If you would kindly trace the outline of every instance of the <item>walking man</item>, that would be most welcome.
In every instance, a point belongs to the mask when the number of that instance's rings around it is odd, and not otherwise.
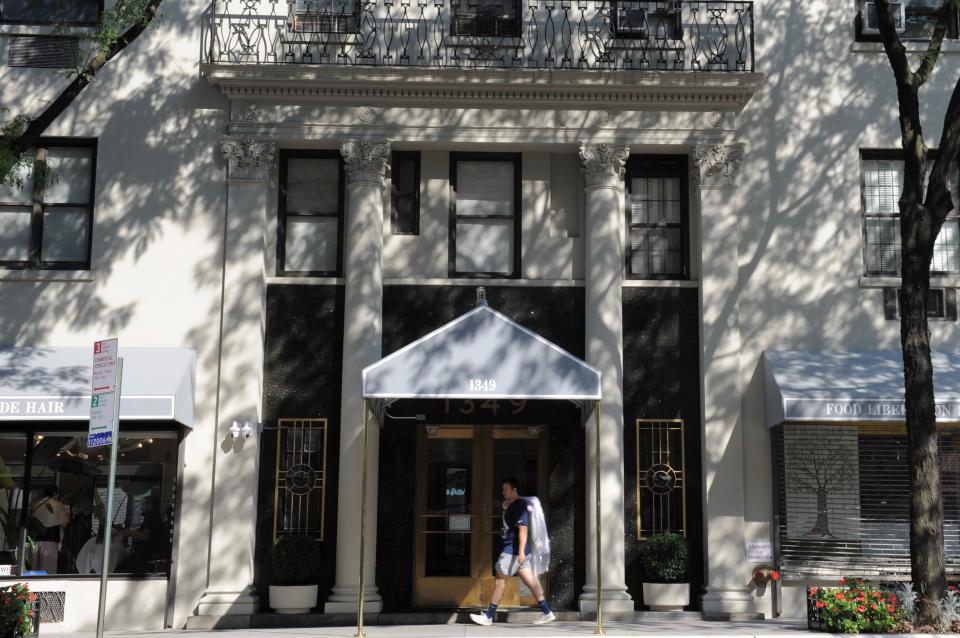
[[[530,510],[534,508],[530,501],[519,496],[519,481],[514,478],[505,478],[502,484],[503,506],[501,535],[503,547],[495,566],[496,580],[489,607],[485,613],[470,614],[471,621],[481,625],[491,625],[509,577],[518,575],[523,583],[534,595],[544,615],[535,620],[533,624],[544,624],[557,619],[546,601],[531,561],[531,518],[542,519],[542,515],[535,517]]]

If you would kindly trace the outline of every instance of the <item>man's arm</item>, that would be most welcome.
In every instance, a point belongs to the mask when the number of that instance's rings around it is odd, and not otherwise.
[[[524,524],[518,524],[519,547],[518,554],[518,561],[521,565],[526,562],[525,551],[528,535],[528,527]]]

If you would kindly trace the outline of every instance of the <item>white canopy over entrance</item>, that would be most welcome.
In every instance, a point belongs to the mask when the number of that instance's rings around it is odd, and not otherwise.
[[[766,351],[763,355],[766,424],[770,427],[786,422],[905,422],[903,363],[901,350],[857,352],[815,351]],[[932,353],[933,368],[937,423],[960,423],[960,353]]]
[[[466,399],[471,398],[548,400],[557,399],[591,403],[601,398],[600,371],[484,304],[364,369],[362,375],[362,396],[367,399],[392,400],[406,398]]]

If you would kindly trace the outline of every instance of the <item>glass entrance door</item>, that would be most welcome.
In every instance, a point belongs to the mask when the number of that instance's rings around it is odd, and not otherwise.
[[[418,607],[476,607],[488,602],[494,585],[493,564],[501,548],[500,536],[502,505],[501,486],[504,477],[520,478],[522,494],[539,494],[541,486],[546,486],[545,469],[546,439],[539,428],[526,427],[454,426],[435,427],[427,426],[419,432],[417,454],[417,480],[416,547],[414,603]],[[529,592],[520,592],[519,579],[511,579],[500,607],[513,607],[536,604]]]

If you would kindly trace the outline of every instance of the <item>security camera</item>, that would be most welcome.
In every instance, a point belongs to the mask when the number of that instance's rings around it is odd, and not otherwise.
[[[237,421],[233,421],[231,425],[228,429],[231,437],[235,439],[240,437],[241,433],[241,426]]]
[[[254,429],[253,425],[249,422],[245,422],[240,429],[240,433],[244,439],[251,439],[254,433]]]

